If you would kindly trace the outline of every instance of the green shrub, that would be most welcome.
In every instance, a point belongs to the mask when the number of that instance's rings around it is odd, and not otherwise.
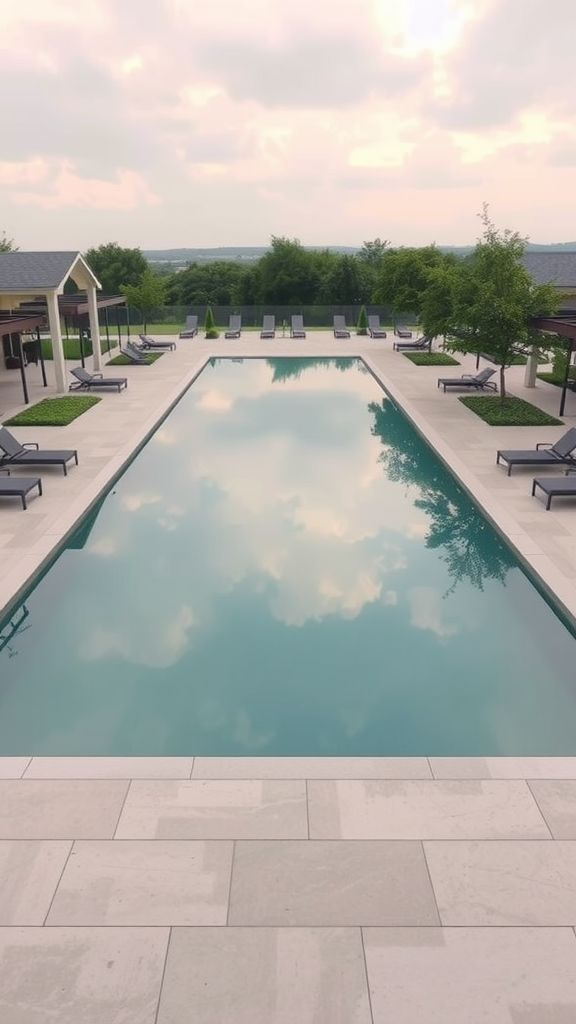
[[[207,307],[205,322],[205,337],[208,339],[214,339],[219,337],[219,333],[216,329],[213,313],[211,306]]]
[[[46,399],[24,410],[5,422],[6,426],[63,426],[67,425],[101,401],[101,397],[91,396],[65,396],[56,398]]]
[[[403,351],[404,356],[417,366],[460,365],[459,361],[447,354],[442,352],[411,352]]]
[[[368,332],[367,328],[368,324],[366,309],[364,305],[362,305],[358,318],[356,334],[362,336],[366,336]]]
[[[490,425],[503,426],[546,426],[560,425],[562,421],[547,414],[537,407],[522,399],[507,395],[502,402],[501,397],[493,395],[476,395],[472,396],[463,396],[458,399],[468,408]]]
[[[123,366],[130,365],[137,365],[129,357],[122,353],[107,361],[107,365],[119,365]],[[148,364],[151,364],[166,353],[160,352],[147,352],[142,354]]]

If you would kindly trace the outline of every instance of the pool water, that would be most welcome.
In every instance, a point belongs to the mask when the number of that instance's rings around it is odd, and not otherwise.
[[[576,754],[576,641],[518,566],[512,554],[359,360],[212,360],[97,509],[84,521],[68,546],[0,631],[0,754],[121,755],[415,755]]]

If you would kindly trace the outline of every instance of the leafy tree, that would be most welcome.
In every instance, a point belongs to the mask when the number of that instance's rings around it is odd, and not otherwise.
[[[389,242],[388,240],[383,241],[378,237],[372,241],[364,241],[362,246],[358,254],[358,259],[372,266],[375,270],[379,269],[383,257],[388,250]]]
[[[505,371],[518,355],[527,354],[532,346],[550,347],[550,339],[530,325],[532,316],[553,314],[559,305],[556,290],[552,284],[536,284],[521,261],[528,240],[508,229],[500,232],[491,221],[486,203],[480,216],[484,230],[471,255],[463,260],[446,289],[445,333],[449,347],[464,353],[488,353],[500,369],[500,396],[503,404],[505,400]],[[430,286],[435,286],[432,278]]]
[[[258,304],[277,303],[287,305],[303,305],[315,303],[318,283],[313,257],[302,246],[298,239],[272,236],[271,248],[258,262],[254,269],[255,289],[255,297]]]
[[[355,256],[334,254],[335,258],[331,261],[325,274],[321,291],[324,302],[339,304],[355,304],[368,300],[370,296],[366,294],[366,275],[362,273],[361,265]]]
[[[145,334],[148,322],[153,312],[164,304],[165,298],[165,280],[154,273],[151,268],[147,266],[137,284],[123,284],[121,290],[126,296],[128,307],[134,307],[141,312],[144,332]]]
[[[215,304],[232,305],[241,301],[240,285],[246,269],[236,261],[218,260],[205,263],[193,262],[183,271],[169,276],[166,285],[166,295],[168,303],[175,305],[194,305]]]
[[[402,248],[387,251],[382,258],[374,295],[376,301],[389,305],[394,315],[411,313],[418,317],[421,313],[423,300],[428,284],[429,274],[436,268],[453,266],[457,258],[450,254],[444,254],[435,245],[421,248]]]
[[[127,285],[137,286],[145,271],[149,269],[149,265],[139,248],[122,248],[115,242],[101,245],[95,248],[90,248],[85,254],[86,261],[102,284],[104,294],[120,294]]]
[[[205,335],[207,339],[214,339],[219,337],[219,333],[216,329],[213,313],[211,306],[208,306],[206,311],[205,324]]]
[[[18,251],[19,247],[15,245],[14,240],[8,237],[3,230],[0,236],[0,253],[4,253]]]
[[[283,357],[268,358],[266,362],[273,372],[272,382],[276,383],[291,379],[299,379],[303,372],[322,366],[327,367],[334,367],[342,372],[348,371],[357,361],[354,357],[344,357],[335,359],[328,357],[305,357],[301,358]]]
[[[357,335],[366,336],[367,334],[367,314],[365,305],[363,305],[360,311],[357,324]]]

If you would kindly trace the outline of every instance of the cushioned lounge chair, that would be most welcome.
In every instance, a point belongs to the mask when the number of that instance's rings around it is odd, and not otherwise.
[[[398,351],[417,350],[431,350],[432,338],[429,336],[422,336],[421,338],[413,341],[398,341],[393,343],[393,349]]]
[[[179,335],[179,339],[186,338],[193,338],[198,332],[198,315],[190,315],[186,317],[186,327]]]
[[[30,491],[37,487],[39,492],[39,496],[42,495],[42,483],[40,477],[13,477],[8,469],[0,470],[0,474],[7,474],[6,476],[0,475],[0,497],[11,496],[15,496],[20,497],[23,509],[27,509],[27,502],[26,497]]]
[[[368,329],[370,337],[375,338],[387,338],[387,332],[381,327],[379,315],[370,315],[368,318]]]
[[[228,329],[225,333],[225,338],[229,339],[238,338],[241,336],[241,316],[237,314],[232,314],[229,318],[229,324]]]
[[[333,332],[335,338],[350,338],[350,332],[346,326],[345,317],[342,315],[334,315],[333,320]]]
[[[270,339],[275,337],[275,315],[264,315],[263,318],[262,329],[260,335],[261,338],[266,338]]]
[[[291,316],[291,323],[290,336],[293,338],[300,338],[298,339],[306,338],[306,333],[304,327],[302,314],[295,314]]]
[[[143,350],[163,350],[167,349],[171,350],[175,350],[176,346],[175,342],[168,339],[158,341],[140,333],[139,337],[140,339],[140,345],[134,346],[138,349]]]
[[[538,443],[533,450],[497,450],[496,463],[505,462],[508,467],[507,476],[511,474],[512,467],[516,465],[524,466],[539,465],[576,465],[576,460],[573,455],[576,448],[576,428],[572,427],[560,439],[553,444],[546,442]]]
[[[73,459],[78,464],[77,450],[41,450],[36,442],[29,442],[23,445],[4,427],[0,427],[0,466],[9,465],[13,467],[36,465],[58,465],[62,466],[64,474],[67,475],[67,463]]]
[[[394,332],[397,337],[404,339],[412,339],[412,331],[406,328],[402,327],[396,327]]]
[[[447,387],[467,389],[497,391],[497,385],[488,379],[497,372],[492,368],[486,368],[476,375],[465,374],[458,378],[438,378],[438,388],[442,385],[445,393]]]
[[[546,495],[546,502],[545,506],[546,510],[550,509],[552,499],[559,496],[570,497],[576,497],[576,476],[569,474],[574,474],[575,470],[569,470],[566,476],[557,478],[553,477],[549,478],[534,478],[532,488],[532,496],[535,496],[535,492],[537,487],[541,489]]]
[[[119,391],[127,387],[127,378],[123,377],[105,377],[100,373],[90,373],[85,369],[81,367],[76,367],[69,372],[76,378],[75,382],[70,385],[69,391],[100,389],[111,389],[115,388]]]
[[[145,353],[130,342],[127,342],[124,347],[120,349],[121,354],[126,356],[133,363],[139,365],[151,365]]]

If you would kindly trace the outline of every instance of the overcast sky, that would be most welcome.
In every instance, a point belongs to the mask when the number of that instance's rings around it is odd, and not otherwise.
[[[271,234],[299,237],[304,244],[359,244],[380,235],[395,244],[470,243],[478,236],[477,213],[486,200],[498,225],[515,229],[540,242],[576,240],[576,138],[574,56],[576,49],[576,0],[0,0],[0,225],[22,248],[81,249],[107,241],[146,248],[267,244]]]

